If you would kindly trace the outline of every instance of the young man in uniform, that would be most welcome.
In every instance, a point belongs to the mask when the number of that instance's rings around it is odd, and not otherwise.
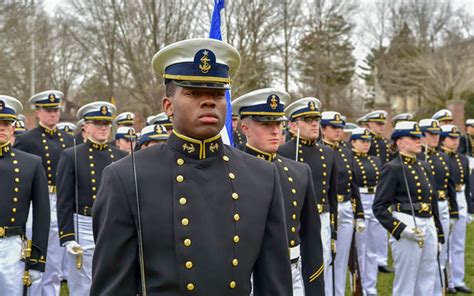
[[[112,103],[98,101],[84,105],[78,110],[77,117],[84,119],[88,137],[86,142],[63,151],[58,166],[58,198],[57,209],[60,243],[68,252],[67,266],[68,270],[68,284],[70,295],[89,295],[92,275],[92,258],[94,250],[94,244],[92,232],[92,210],[100,182],[103,168],[128,154],[107,143],[111,132],[112,119],[116,109]],[[81,266],[77,266],[78,259]]]
[[[48,260],[45,271],[40,282],[35,283],[31,288],[31,295],[35,296],[38,295],[59,296],[60,290],[60,284],[63,277],[63,259],[65,255],[64,249],[60,247],[59,240],[56,207],[56,181],[57,165],[62,151],[67,148],[73,146],[73,137],[66,133],[58,130],[56,126],[59,122],[60,116],[60,110],[64,95],[62,92],[55,90],[49,90],[36,94],[29,99],[29,103],[35,107],[35,114],[38,119],[38,127],[30,130],[17,139],[14,147],[18,149],[41,157],[44,169],[46,173],[49,192],[51,212],[50,227],[50,233],[48,247]]]
[[[13,148],[10,143],[11,138],[14,132],[14,122],[23,108],[21,103],[15,98],[8,96],[0,95],[0,174],[1,178],[0,187],[0,243],[0,290],[2,295],[10,295],[14,296],[25,295],[23,289],[27,289],[21,279],[25,275],[31,281],[39,281],[44,270],[47,256],[48,235],[50,222],[50,210],[46,176],[39,157]],[[32,210],[33,224],[31,237],[27,237],[25,232],[26,224],[30,209]],[[24,272],[29,269],[29,276]],[[22,255],[30,254],[22,259]],[[31,240],[31,246],[26,242]]]
[[[337,225],[337,203],[336,199],[337,189],[337,177],[335,165],[335,154],[333,150],[317,142],[320,135],[320,111],[321,103],[316,97],[305,97],[297,100],[286,107],[285,112],[289,120],[289,130],[291,135],[291,139],[279,148],[278,153],[283,156],[292,159],[296,159],[300,162],[309,164],[312,174],[316,197],[317,207],[320,218],[324,265],[324,278],[326,295],[332,295],[333,278],[330,267],[333,263],[335,252],[335,245]]]
[[[369,151],[369,155],[372,155],[380,159],[382,166],[389,161],[391,157],[390,148],[390,142],[383,135],[385,130],[388,113],[383,110],[377,110],[366,114],[365,118],[367,122],[367,127],[371,133],[372,137],[372,143]],[[377,252],[378,268],[380,272],[387,273],[393,272],[393,269],[388,266],[388,236],[386,231],[382,225],[376,221],[372,230],[377,238]]]
[[[322,251],[319,214],[316,210],[316,198],[313,185],[313,180],[309,166],[278,155],[277,151],[281,141],[282,127],[282,122],[286,120],[284,108],[290,98],[289,93],[271,88],[267,88],[250,92],[236,99],[233,104],[233,112],[240,115],[242,122],[242,130],[246,136],[247,140],[244,151],[258,158],[274,163],[279,172],[286,213],[288,243],[293,280],[293,296],[316,295],[324,295],[324,267]]]
[[[348,267],[349,257],[354,230],[359,233],[365,229],[364,212],[360,197],[359,189],[356,184],[353,170],[354,166],[353,155],[351,151],[338,145],[342,137],[344,123],[339,112],[327,111],[321,113],[321,122],[323,137],[323,143],[335,152],[335,163],[337,178],[337,192],[336,199],[338,203],[338,224],[336,245],[337,251],[333,267],[335,275],[335,294],[341,296],[345,294],[346,278]]]
[[[249,295],[251,288],[250,278],[252,273],[254,295],[288,296],[292,294],[292,283],[285,216],[279,174],[275,166],[223,144],[220,132],[224,125],[226,110],[225,89],[230,88],[230,80],[240,64],[240,56],[236,49],[224,42],[211,39],[191,39],[172,44],[159,51],[153,58],[153,67],[158,76],[164,78],[167,96],[163,99],[163,109],[173,120],[173,131],[166,144],[154,146],[136,153],[134,162],[130,156],[107,167],[103,173],[102,184],[93,211],[96,246],[93,263],[93,280],[91,295],[134,295],[138,289],[151,295],[204,295],[211,296],[234,295]],[[112,265],[121,267],[112,269]]]

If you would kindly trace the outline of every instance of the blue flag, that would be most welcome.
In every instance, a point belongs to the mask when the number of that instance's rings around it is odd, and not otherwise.
[[[225,0],[214,0],[214,7],[212,16],[209,37],[210,38],[219,40],[223,39],[222,35],[221,26],[223,22],[221,20],[221,12],[225,6]],[[234,146],[235,146],[233,139],[232,119],[231,95],[229,90],[226,90],[226,95],[225,93],[227,106],[226,116],[225,129],[220,133],[223,134],[224,143],[227,137],[228,141],[227,145],[228,144]]]

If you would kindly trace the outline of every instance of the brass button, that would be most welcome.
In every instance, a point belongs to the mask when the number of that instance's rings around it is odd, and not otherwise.
[[[96,191],[97,188],[96,187],[92,187],[92,191]]]
[[[291,190],[293,194],[296,194],[296,189],[294,188]]]
[[[234,259],[232,260],[232,264],[234,267],[238,266],[239,261],[237,260],[239,259]]]
[[[92,184],[93,183],[96,183],[96,179],[91,179]]]
[[[191,261],[187,261],[185,264],[185,266],[187,269],[191,269],[193,267],[193,263]]]
[[[229,178],[233,180],[234,178],[235,180],[235,174],[231,173],[229,173]]]
[[[18,202],[18,198],[16,197],[14,197],[13,200],[14,203],[17,203]]]
[[[233,289],[236,287],[236,282],[235,281],[231,281],[229,285],[230,288]]]
[[[12,208],[12,212],[15,213],[17,212],[17,209],[16,208]]]
[[[291,247],[295,246],[296,242],[293,240],[290,241],[290,246],[293,246]]]
[[[92,197],[94,201],[96,199],[96,195],[94,195]]]
[[[178,175],[176,178],[177,182],[179,182],[180,183],[184,181],[184,177],[182,175]]]
[[[298,205],[297,201],[293,201],[293,206],[297,207],[296,206]]]
[[[18,164],[18,161],[17,160],[13,160],[13,164]]]
[[[176,162],[177,162],[177,164],[181,166],[182,165],[184,164],[184,160],[182,158],[178,158]]]
[[[292,177],[288,177],[288,181],[291,182],[293,182],[293,178]]]
[[[292,214],[292,219],[294,220],[298,219],[297,218],[296,214]]]
[[[91,175],[95,175],[95,171],[93,169],[91,172]]]
[[[229,157],[224,155],[223,158],[224,161],[228,162],[229,161]]]
[[[19,192],[19,188],[17,187],[15,187],[14,190],[14,192],[18,193]]]
[[[20,179],[19,178],[15,178],[15,182],[18,183],[20,182]]]
[[[194,290],[195,287],[193,283],[188,283],[187,286],[186,285],[188,291],[190,291]]]
[[[179,202],[181,205],[185,205],[187,203],[187,199],[183,197],[182,196],[179,200]]]
[[[19,168],[15,168],[14,170],[17,174],[18,173],[20,172]]]
[[[10,220],[13,224],[15,222],[15,218],[11,218]]]
[[[184,217],[181,221],[181,222],[183,226],[187,226],[189,223],[189,219],[185,218]]]
[[[237,235],[235,235],[233,239],[234,243],[238,243],[240,241],[240,237]]]
[[[291,232],[294,232],[292,233],[296,232],[296,228],[294,227],[292,227],[291,230]]]
[[[234,214],[234,219],[235,221],[239,221],[240,219],[240,215],[238,214]]]
[[[232,192],[232,197],[235,201],[236,200],[240,197],[239,196],[238,194],[234,192],[233,194]]]
[[[5,234],[5,229],[2,227],[0,227],[0,237],[3,237]]]
[[[91,162],[90,167],[94,167],[94,163],[92,163]]]
[[[50,157],[50,154],[48,153],[45,154],[46,157]]]
[[[288,171],[288,167],[285,166],[283,169],[285,170],[283,171]]]
[[[185,239],[184,242],[183,242],[186,247],[192,246],[191,245],[192,243],[190,239]]]
[[[92,154],[91,156],[90,154],[89,159],[91,159],[92,161],[93,157]]]

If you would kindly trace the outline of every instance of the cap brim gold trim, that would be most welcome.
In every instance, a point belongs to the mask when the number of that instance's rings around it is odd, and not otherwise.
[[[212,76],[198,76],[178,75],[164,74],[163,77],[164,79],[179,80],[185,81],[202,82],[217,82],[229,84],[231,83],[231,79],[229,78],[218,77]]]
[[[297,114],[293,116],[292,114],[291,118],[293,119],[305,116],[314,115],[320,118],[321,116],[320,112],[318,111],[307,111],[309,112],[305,112]]]

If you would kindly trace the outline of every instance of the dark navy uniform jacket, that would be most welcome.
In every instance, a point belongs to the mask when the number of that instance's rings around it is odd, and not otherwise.
[[[352,152],[346,148],[340,147],[338,143],[334,144],[324,141],[324,145],[325,145],[335,152],[335,166],[337,170],[337,194],[336,198],[338,202],[342,202],[351,201],[352,205],[353,205],[354,219],[364,219],[363,207],[361,202],[359,188],[356,183],[356,179],[354,177],[354,162]]]
[[[371,155],[378,157],[381,161],[382,165],[386,163],[391,160],[390,142],[382,136],[377,134],[373,132],[371,132],[372,138],[372,143],[369,150],[368,154]]]
[[[388,208],[392,206],[392,210],[412,215],[410,207],[410,198],[407,192],[406,185],[402,169],[405,171],[409,190],[416,217],[429,218],[434,217],[435,224],[438,234],[438,241],[444,244],[444,236],[440,222],[438,212],[438,196],[437,191],[433,188],[434,180],[429,166],[425,161],[418,160],[414,157],[398,154],[400,155],[393,159],[382,167],[382,172],[372,208],[375,216],[384,227],[398,240],[401,233],[406,227],[406,225],[394,217]]]
[[[43,166],[47,176],[47,183],[50,187],[50,192],[56,192],[56,180],[57,164],[58,164],[61,152],[65,149],[73,146],[73,137],[65,132],[58,131],[57,129],[50,129],[40,126],[38,126],[22,135],[21,137],[16,140],[14,147],[18,149],[41,157]]]
[[[143,235],[146,281],[149,295],[171,296],[186,295],[226,296],[239,295],[249,295],[251,288],[250,277],[253,272],[254,295],[292,296],[292,282],[288,248],[287,229],[279,174],[275,165],[223,144],[219,135],[207,140],[196,140],[173,131],[166,144],[154,146],[136,153],[136,165]],[[93,264],[93,281],[90,295],[134,295],[140,282],[137,231],[137,208],[131,156],[109,165],[103,172],[101,185],[93,210],[93,224],[96,246]]]
[[[78,213],[82,215],[91,216],[93,206],[101,179],[102,172],[106,166],[119,159],[129,154],[107,144],[98,144],[88,140],[76,147],[77,161],[77,183],[79,211]],[[58,188],[57,208],[58,224],[60,240],[61,245],[70,240],[75,240],[74,225],[73,218],[76,211],[75,194],[76,186],[74,148],[72,147],[62,152],[58,167],[58,174],[57,178]]]
[[[30,260],[27,263],[29,268],[43,272],[45,268],[50,222],[50,209],[47,183],[45,174],[41,164],[41,158],[33,155],[13,148],[8,144],[0,148],[0,237],[8,237],[14,235],[24,235],[26,224],[31,203],[33,212],[33,219],[32,238],[27,238],[32,240],[33,247]]]
[[[462,191],[462,187],[465,186],[464,190],[469,213],[474,214],[474,203],[472,197],[470,181],[470,174],[469,161],[465,155],[442,148],[441,148],[443,152],[447,155],[450,161],[451,165],[451,174],[454,180],[455,188],[456,192]]]
[[[311,170],[313,179],[313,183],[315,190],[317,206],[320,214],[324,212],[330,212],[330,220],[332,228],[332,239],[336,239],[337,219],[337,174],[335,164],[335,154],[333,150],[323,145],[316,142],[300,138],[298,148],[298,161],[308,164]],[[291,159],[295,159],[296,155],[296,138],[292,139],[279,147],[278,154]]]
[[[353,152],[354,158],[353,164],[354,170],[354,174],[357,186],[362,187],[369,188],[373,188],[377,186],[380,177],[381,163],[380,159],[374,156],[359,152]],[[369,193],[374,193],[373,191]]]
[[[444,153],[435,149],[428,148],[427,150],[423,145],[423,152],[417,155],[417,158],[427,162],[430,167],[433,178],[435,182],[432,186],[437,190],[438,196],[438,200],[443,201],[448,199],[449,207],[450,217],[456,219],[458,218],[458,206],[456,198],[455,184],[452,164],[448,156]]]
[[[309,166],[278,155],[264,152],[257,149],[247,144],[245,150],[248,153],[262,159],[273,162],[276,166],[280,175],[281,186],[284,199],[284,204],[286,212],[287,232],[290,248],[300,245],[303,279],[306,295],[320,295],[324,294],[324,277],[323,273],[324,269],[323,253],[321,238],[321,227],[313,185],[313,180]]]

